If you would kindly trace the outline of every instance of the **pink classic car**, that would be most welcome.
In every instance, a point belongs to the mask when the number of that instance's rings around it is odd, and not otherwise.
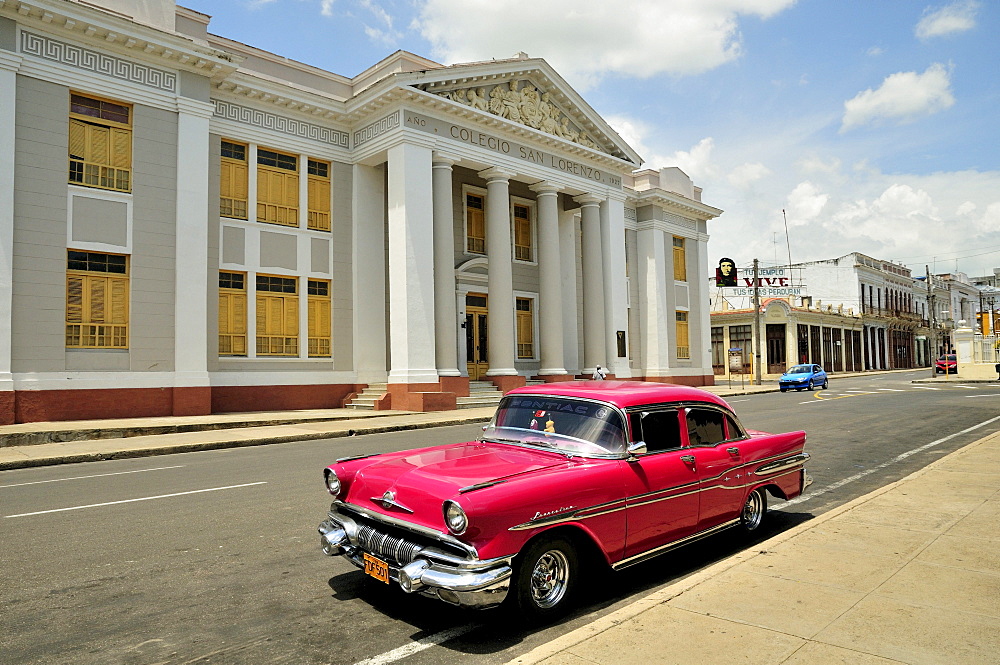
[[[805,469],[805,432],[773,434],[745,430],[725,400],[700,389],[673,385],[620,381],[580,381],[524,387],[507,393],[479,441],[340,460],[324,470],[326,486],[334,498],[328,517],[319,526],[323,552],[343,556],[375,579],[460,606],[486,608],[508,601],[525,618],[538,621],[553,618],[567,608],[583,580],[583,565],[624,568],[732,526],[751,533],[760,527],[767,508],[767,494],[786,500],[798,496],[810,481]]]

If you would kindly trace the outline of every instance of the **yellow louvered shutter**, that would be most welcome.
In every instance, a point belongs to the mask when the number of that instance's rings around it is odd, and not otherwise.
[[[70,275],[67,280],[68,284],[67,289],[67,322],[72,323],[83,323],[83,309],[84,277],[76,275]]]
[[[102,323],[106,322],[105,313],[105,307],[106,280],[101,278],[90,278],[90,312],[89,321],[93,323]]]
[[[118,129],[111,129],[112,147],[113,149],[110,164],[116,168],[127,169],[131,169],[131,132],[126,130]]]
[[[70,120],[69,145],[69,150],[70,156],[83,160],[87,159],[87,125],[81,121],[75,120]]]
[[[331,227],[330,222],[330,180],[310,177],[308,181],[308,228],[316,230],[329,231]]]

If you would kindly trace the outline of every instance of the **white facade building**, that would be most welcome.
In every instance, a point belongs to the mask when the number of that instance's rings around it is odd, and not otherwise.
[[[0,160],[15,167],[0,172],[0,371],[0,422],[342,406],[365,387],[378,386],[377,408],[424,410],[453,408],[476,379],[506,390],[531,378],[556,380],[589,375],[599,363],[619,378],[712,384],[707,283],[707,222],[720,214],[680,170],[634,171],[642,160],[544,60],[527,58],[446,66],[400,51],[350,79],[208,33],[209,17],[162,0],[33,1],[0,3]]]

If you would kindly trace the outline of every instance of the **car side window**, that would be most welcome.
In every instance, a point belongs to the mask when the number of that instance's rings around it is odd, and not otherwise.
[[[731,417],[727,415],[725,418],[727,427],[727,441],[737,440],[746,438],[747,436],[745,432],[737,422]]]
[[[665,409],[656,411],[644,412],[633,414],[632,420],[634,441],[645,441],[648,453],[681,448],[681,437],[677,409]]]
[[[686,417],[688,440],[690,446],[711,446],[726,440],[724,421],[725,415],[718,411],[708,409],[692,408],[687,410]]]

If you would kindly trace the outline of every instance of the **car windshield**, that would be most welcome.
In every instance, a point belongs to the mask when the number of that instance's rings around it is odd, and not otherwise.
[[[787,372],[789,374],[794,374],[809,373],[813,370],[811,365],[797,365],[790,368]]]
[[[605,404],[559,397],[525,396],[509,396],[502,400],[493,421],[484,429],[483,440],[554,448],[564,453],[573,455],[596,456],[620,455],[625,449],[625,438],[622,418],[618,411]]]
[[[944,355],[938,360],[945,361],[956,361],[956,355]]]

